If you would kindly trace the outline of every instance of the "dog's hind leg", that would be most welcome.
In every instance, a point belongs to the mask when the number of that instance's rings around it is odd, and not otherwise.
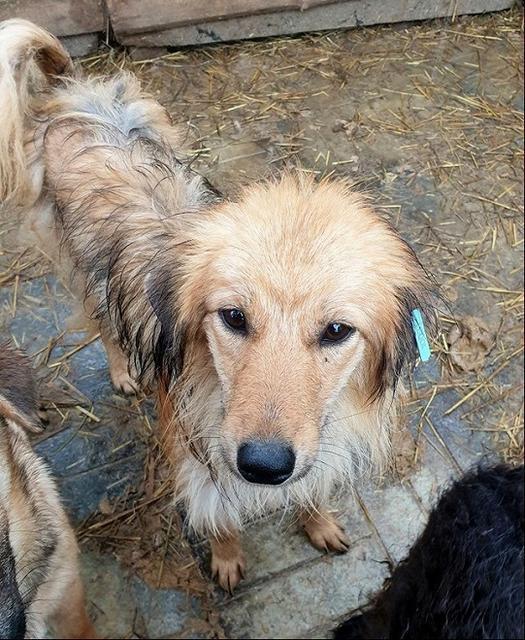
[[[322,509],[316,510],[305,510],[300,513],[299,520],[305,531],[312,545],[316,548],[323,551],[334,551],[338,553],[345,553],[348,549],[350,543],[342,527],[334,516],[327,511]]]
[[[244,578],[245,564],[245,558],[241,546],[238,533],[229,532],[219,536],[211,537],[210,540],[212,555],[211,564],[212,574],[217,580],[222,588],[231,594],[242,578]]]

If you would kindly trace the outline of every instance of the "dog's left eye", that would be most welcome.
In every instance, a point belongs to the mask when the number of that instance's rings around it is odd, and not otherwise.
[[[247,329],[246,320],[244,313],[238,309],[234,308],[230,308],[226,309],[220,309],[219,314],[224,323],[231,329],[237,332],[246,333]]]
[[[343,341],[353,333],[356,332],[354,328],[348,325],[341,323],[335,322],[329,324],[325,329],[321,337],[321,344],[328,344]]]

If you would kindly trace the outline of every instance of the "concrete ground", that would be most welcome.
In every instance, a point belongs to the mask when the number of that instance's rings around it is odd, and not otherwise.
[[[195,164],[223,191],[285,167],[297,166],[320,175],[333,173],[352,176],[396,224],[440,285],[445,300],[440,311],[441,333],[434,343],[434,358],[407,378],[412,395],[406,409],[412,438],[390,474],[357,487],[356,497],[341,496],[333,502],[340,511],[352,544],[346,556],[325,555],[311,548],[295,525],[280,514],[252,526],[243,537],[249,566],[246,579],[232,597],[220,592],[210,580],[207,542],[185,537],[179,514],[170,507],[169,481],[159,457],[152,401],[126,399],[112,393],[101,343],[87,341],[83,333],[65,330],[71,296],[53,277],[45,257],[28,248],[13,246],[8,220],[0,233],[0,329],[33,355],[50,426],[35,445],[53,469],[80,540],[90,608],[101,635],[108,637],[327,637],[333,625],[367,601],[416,538],[439,491],[454,476],[483,458],[517,460],[522,455],[523,411],[522,386],[523,333],[522,232],[522,12],[517,10],[490,16],[424,24],[354,30],[176,52],[158,60],[139,64],[111,55],[96,56],[83,62],[90,72],[110,72],[117,66],[129,66],[189,132],[188,147],[199,153]]]

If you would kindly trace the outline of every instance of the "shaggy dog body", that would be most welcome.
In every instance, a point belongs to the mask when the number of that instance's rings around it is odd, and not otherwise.
[[[160,334],[161,328],[150,301],[156,285],[162,286],[158,265],[176,263],[177,246],[185,240],[177,214],[188,214],[218,198],[202,177],[192,172],[177,159],[176,151],[181,145],[180,134],[170,123],[167,113],[157,102],[145,96],[135,78],[125,73],[109,80],[75,80],[70,77],[48,77],[45,73],[71,71],[71,61],[59,42],[44,30],[22,20],[10,20],[0,26],[0,43],[2,47],[0,108],[11,115],[2,139],[6,154],[0,159],[4,208],[18,206],[23,210],[24,230],[55,263],[63,281],[80,302],[78,322],[100,332],[107,351],[112,379],[115,387],[129,393],[136,390],[135,376],[146,387],[152,384],[155,367],[159,368],[165,350],[167,370],[176,363],[177,358],[170,346],[171,337]],[[133,378],[128,372],[128,364],[132,365]],[[9,151],[19,147],[15,156]]]
[[[398,379],[404,362],[415,355],[410,312],[418,306],[427,314],[430,286],[420,263],[395,230],[343,181],[324,181],[317,185],[310,179],[285,175],[281,180],[250,186],[231,201],[222,200],[206,181],[178,161],[180,139],[160,105],[142,94],[135,79],[125,74],[108,81],[67,79],[37,95],[30,90],[32,78],[42,76],[45,48],[35,58],[21,37],[17,56],[27,66],[18,81],[18,101],[29,95],[19,112],[33,115],[26,118],[25,170],[29,174],[22,188],[3,187],[11,201],[18,203],[44,251],[61,246],[54,256],[106,346],[113,383],[126,392],[140,386],[158,389],[161,428],[176,474],[176,498],[185,504],[189,526],[212,537],[213,567],[222,585],[232,589],[241,577],[244,561],[237,539],[239,529],[249,520],[280,507],[299,509],[298,516],[314,546],[344,551],[347,542],[336,520],[327,511],[328,496],[338,484],[347,486],[386,456],[399,395]],[[18,22],[3,27],[12,34]]]
[[[48,120],[42,129],[46,188],[53,194],[52,214],[48,220],[43,219],[40,210],[33,224],[42,239],[51,238],[51,246],[61,245],[60,266],[72,265],[68,272],[74,274],[71,289],[81,292],[81,300],[90,322],[94,321],[106,347],[114,385],[127,393],[136,390],[135,377],[145,387],[153,385],[155,368],[165,367],[170,374],[178,359],[174,337],[164,333],[152,305],[152,297],[166,294],[161,290],[165,283],[161,265],[177,264],[177,247],[185,240],[182,223],[177,217],[187,215],[218,199],[205,180],[185,167],[176,157],[174,149],[180,147],[179,133],[169,124],[166,113],[157,103],[143,96],[136,80],[132,76],[124,75],[109,81],[68,82],[65,88],[56,90],[44,110]]]
[[[78,571],[77,548],[74,534],[60,503],[56,488],[45,465],[32,450],[26,434],[27,429],[33,430],[38,426],[35,388],[29,365],[25,358],[5,344],[0,344],[0,638],[42,638],[50,625],[61,638],[96,637],[85,612],[83,590]]]
[[[501,466],[472,473],[457,482],[444,494],[431,514],[426,528],[406,559],[396,569],[384,590],[375,599],[371,608],[362,615],[352,618],[338,628],[335,634],[336,639],[406,639],[433,638],[513,639],[524,637],[524,467],[510,468]]]

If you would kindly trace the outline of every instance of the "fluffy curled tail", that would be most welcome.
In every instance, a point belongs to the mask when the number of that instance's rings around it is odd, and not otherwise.
[[[0,112],[2,120],[0,128],[0,203],[21,201],[28,187],[27,159],[24,149],[26,122],[34,107],[36,97],[52,83],[55,76],[69,74],[72,69],[72,63],[69,55],[57,39],[45,30],[23,19],[11,19],[0,23]]]

